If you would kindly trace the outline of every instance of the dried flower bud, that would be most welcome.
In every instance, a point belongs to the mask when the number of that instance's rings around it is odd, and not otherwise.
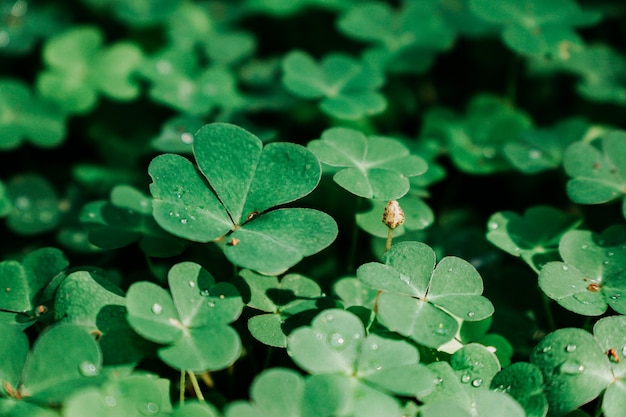
[[[405,219],[405,215],[402,209],[399,204],[396,200],[392,200],[387,203],[384,212],[382,222],[391,229],[394,229],[403,224]]]

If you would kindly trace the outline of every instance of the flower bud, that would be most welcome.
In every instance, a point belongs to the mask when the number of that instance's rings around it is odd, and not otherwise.
[[[403,224],[405,219],[405,215],[402,209],[399,204],[396,200],[390,200],[387,204],[384,210],[382,221],[385,225],[391,229],[394,229]]]

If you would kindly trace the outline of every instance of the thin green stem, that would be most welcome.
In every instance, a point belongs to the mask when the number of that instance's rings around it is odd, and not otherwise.
[[[182,407],[183,403],[184,405],[185,399],[185,386],[186,382],[185,377],[185,371],[181,369],[181,372],[179,384],[179,401]]]
[[[206,400],[205,399],[198,383],[198,381],[194,373],[190,371],[187,371],[195,393],[198,400],[203,402]]]
[[[393,236],[393,228],[389,227],[388,229],[388,233],[386,242],[385,247],[385,251],[389,251],[390,247],[391,248]]]

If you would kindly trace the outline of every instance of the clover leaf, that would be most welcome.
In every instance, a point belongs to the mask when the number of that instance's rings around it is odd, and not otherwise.
[[[369,2],[351,7],[338,21],[338,27],[344,34],[361,41],[372,42],[377,45],[365,52],[365,61],[380,63],[380,68],[406,72],[424,72],[433,61],[433,52],[447,49],[452,46],[455,33],[438,11],[434,2],[421,2],[405,3],[401,9],[395,10],[387,4],[378,2]],[[420,22],[419,26],[414,22]]]
[[[0,262],[0,322],[25,327],[33,324],[40,315],[45,313],[49,308],[42,303],[47,301],[43,295],[46,288],[57,274],[63,271],[69,264],[64,254],[58,249],[50,247],[44,247],[33,251],[26,255],[22,261],[10,260]]]
[[[98,91],[115,100],[128,101],[138,97],[140,88],[132,78],[132,73],[138,69],[143,60],[143,54],[136,44],[120,42],[103,49],[103,34],[98,28],[83,25],[61,33],[49,39],[44,46],[43,55],[48,68],[39,74],[37,81],[37,89],[42,96],[54,101],[68,113],[86,113],[96,106]]]
[[[570,230],[575,228],[580,224],[580,220],[551,206],[533,206],[525,211],[522,216],[510,211],[498,212],[491,216],[487,224],[488,231],[486,236],[489,241],[501,249],[514,256],[519,256],[537,272],[549,261],[554,261],[558,259],[558,247],[561,237]]]
[[[160,385],[154,378],[144,375],[131,375],[120,378],[108,380],[101,387],[89,387],[74,394],[65,401],[63,407],[63,417],[80,417],[84,416],[97,417],[114,417],[118,416],[131,417],[143,417],[147,415],[160,415],[162,409],[171,408],[168,398],[167,393],[163,393]]]
[[[295,328],[309,323],[313,316],[325,307],[332,307],[332,303],[323,297],[322,290],[316,282],[299,274],[287,274],[279,281],[278,277],[260,275],[249,270],[243,270],[239,274],[245,283],[245,290],[250,293],[250,300],[246,306],[269,313],[265,314],[255,315],[248,320],[248,328],[253,336],[258,340],[270,346],[287,347],[287,335]]]
[[[567,184],[567,193],[574,202],[585,204],[598,204],[607,202],[623,197],[622,208],[624,217],[626,217],[626,133],[621,131],[612,131],[601,138],[601,150],[593,144],[581,141],[573,144],[567,149],[564,158],[564,167],[566,172],[571,178]]]
[[[179,403],[179,406],[177,407],[171,417],[221,417],[221,414],[219,412],[212,404],[205,401],[193,401],[191,402]]]
[[[470,0],[470,7],[473,13],[490,22],[502,24],[503,28],[502,37],[506,45],[517,52],[524,54],[537,55],[557,55],[563,42],[582,44],[582,38],[575,32],[574,28],[592,25],[598,22],[601,17],[600,13],[582,10],[574,0],[553,0],[548,2],[539,0],[507,0],[496,5],[488,0]]]
[[[427,113],[422,131],[423,136],[436,137],[446,143],[449,154],[455,166],[464,172],[474,174],[488,174],[509,170],[511,166],[503,154],[503,147],[510,142],[516,142],[521,135],[531,128],[532,122],[530,118],[526,113],[511,106],[499,97],[483,94],[474,97],[468,105],[465,116],[461,117],[448,110],[440,109],[434,109]]]
[[[7,217],[7,226],[13,231],[19,234],[26,235],[33,235],[45,232],[55,228],[60,221],[61,213],[58,198],[55,190],[47,179],[37,175],[24,175],[14,177],[6,183],[6,193],[12,204],[12,208]]]
[[[79,326],[97,338],[103,354],[103,361],[106,366],[134,365],[145,356],[148,346],[129,326],[126,319],[126,302],[122,290],[110,281],[104,271],[94,268],[89,270],[77,270],[55,280],[54,309],[54,315],[56,323],[69,323]]]
[[[624,395],[624,387],[626,379],[626,365],[622,360],[626,352],[626,320],[624,316],[610,316],[598,320],[593,328],[594,335],[577,328],[563,328],[547,335],[534,349],[530,359],[542,372],[545,383],[544,391],[547,396],[551,415],[561,416],[595,399],[603,393],[602,409],[606,417],[617,417],[623,415]]]
[[[114,249],[126,246],[138,240],[139,245],[146,255],[163,257],[176,255],[182,252],[185,246],[184,242],[161,229],[155,221],[152,215],[152,202],[150,198],[135,188],[124,185],[118,185],[111,192],[111,201],[97,201],[86,204],[83,208],[80,217],[81,222],[87,230],[90,242],[98,247],[106,249]]]
[[[523,406],[527,417],[544,417],[548,410],[548,405],[546,397],[543,391],[543,376],[539,368],[532,364],[525,362],[516,362],[505,368],[495,375],[491,382],[491,388],[497,391],[504,392],[510,395]]]
[[[337,53],[326,55],[319,64],[305,52],[296,50],[289,53],[282,62],[283,72],[282,82],[289,91],[299,97],[307,99],[321,99],[320,108],[325,114],[340,119],[355,120],[383,112],[387,105],[385,97],[376,91],[382,86],[385,80],[381,73],[365,64],[355,60],[346,55]]]
[[[317,253],[329,245],[337,236],[337,225],[331,217],[317,210],[298,208],[271,209],[276,206],[294,201],[310,193],[317,186],[321,175],[320,163],[311,152],[299,145],[284,143],[271,143],[264,147],[257,137],[239,127],[222,123],[205,125],[194,137],[194,153],[199,169],[181,155],[166,154],[157,157],[150,163],[149,172],[153,180],[150,189],[153,196],[154,217],[159,225],[176,236],[199,242],[208,242],[228,236],[224,251],[227,258],[234,264],[269,275],[278,275],[305,257]]]
[[[317,376],[333,377],[339,384],[348,387],[361,386],[376,393],[376,397],[385,397],[384,391],[404,396],[415,396],[424,395],[433,389],[433,376],[424,365],[419,364],[419,351],[412,345],[404,340],[375,334],[366,335],[363,324],[357,316],[347,311],[338,309],[327,309],[316,316],[309,326],[299,327],[288,336],[288,353],[300,367]],[[370,401],[375,401],[373,396]]]
[[[420,417],[444,417],[452,415],[460,417],[469,417],[477,415],[488,417],[508,416],[525,417],[524,409],[510,396],[504,393],[487,389],[489,385],[483,377],[490,379],[499,367],[495,358],[489,356],[485,348],[477,345],[468,345],[469,349],[465,352],[460,353],[452,365],[444,361],[433,362],[427,366],[435,375],[435,389],[427,395],[420,398],[424,403],[420,408]],[[486,366],[483,370],[481,365]]]
[[[241,343],[238,333],[229,324],[238,318],[241,313],[243,305],[241,298],[235,287],[228,283],[216,283],[212,275],[199,265],[192,262],[184,262],[175,265],[168,271],[168,281],[171,294],[158,285],[148,282],[137,282],[131,285],[126,295],[127,318],[130,325],[139,335],[151,341],[165,345],[158,349],[158,356],[170,366],[180,370],[199,372],[222,369],[232,364],[240,355]]]
[[[0,393],[0,411],[4,407],[11,408],[21,401],[37,404],[58,404],[75,391],[87,385],[97,383],[101,367],[101,354],[97,341],[80,327],[68,324],[57,324],[47,329],[38,336],[29,354],[27,336],[18,329],[0,323],[3,337],[0,341],[0,351],[4,360],[0,366],[0,379],[2,386]]]
[[[453,339],[459,327],[457,320],[478,321],[490,316],[494,310],[493,305],[484,297],[480,295],[483,290],[482,279],[474,267],[466,261],[452,256],[445,257],[435,266],[435,252],[428,246],[419,242],[402,242],[392,246],[383,256],[384,264],[373,262],[362,265],[356,270],[359,280],[380,292],[377,302],[377,316],[381,323],[391,330],[406,336],[425,346],[436,348]]]
[[[553,299],[563,307],[576,313],[591,316],[597,316],[602,314],[606,311],[608,306],[619,313],[626,314],[626,276],[623,269],[626,264],[626,229],[622,226],[614,226],[606,229],[600,236],[588,230],[572,230],[563,235],[559,244],[559,251],[563,262],[557,261],[547,263],[541,270],[539,276],[539,285],[546,295]]]
[[[57,146],[64,140],[66,132],[64,116],[55,105],[31,93],[26,85],[19,81],[10,79],[1,79],[0,84],[0,150],[8,150],[18,147],[23,141],[27,140],[38,146],[47,148]]]
[[[419,175],[425,172],[427,168],[426,162],[418,156],[411,154],[408,148],[398,140],[379,136],[373,136],[367,137],[360,132],[352,129],[337,127],[328,129],[322,133],[321,139],[312,140],[307,146],[323,163],[330,166],[343,168],[333,176],[334,181],[343,188],[358,196],[383,200],[392,200],[400,198],[408,192],[410,186],[408,178]]]

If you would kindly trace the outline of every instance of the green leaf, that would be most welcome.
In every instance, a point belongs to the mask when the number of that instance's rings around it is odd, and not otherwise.
[[[460,379],[461,384],[468,388],[488,388],[492,379],[500,369],[500,364],[494,353],[481,344],[471,343],[464,346],[453,354],[450,360],[450,364]]]
[[[601,138],[601,150],[597,148],[593,144],[585,142],[577,142],[571,145],[567,150],[564,157],[564,167],[566,172],[571,178],[567,184],[567,192],[572,201],[584,204],[599,204],[622,198],[626,193],[626,133],[619,131],[613,131]]]
[[[586,26],[597,23],[601,17],[599,13],[583,11],[573,0],[555,0],[548,2],[543,2],[539,0],[526,0],[522,1],[508,0],[495,4],[485,0],[470,0],[470,7],[472,11],[485,20],[503,25],[502,37],[507,46],[516,51],[525,54],[558,54],[560,45],[564,42],[582,44],[582,40],[574,30],[575,27]]]
[[[9,324],[15,324],[19,326],[27,326],[34,323],[37,318],[49,309],[42,304],[49,302],[44,298],[44,290],[52,281],[54,277],[68,266],[68,260],[62,252],[55,248],[48,247],[35,250],[26,255],[21,262],[11,260],[0,262],[0,288],[4,289],[0,293],[0,321]]]
[[[423,159],[410,153],[409,149],[396,139],[374,136],[367,137],[356,130],[344,128],[332,128],[323,132],[321,139],[310,141],[308,147],[322,162],[333,167],[345,168],[336,173],[333,178],[341,187],[358,196],[386,200],[398,199],[407,193],[410,187],[408,178],[422,174],[427,170],[427,164]]]
[[[159,385],[151,377],[136,375],[131,375],[120,379],[107,381],[100,387],[90,387],[74,394],[64,402],[63,417],[79,417],[88,415],[94,417],[113,417],[117,416],[132,417],[143,417],[147,415],[160,415],[163,399]]]
[[[505,368],[493,377],[491,384],[491,389],[511,395],[524,408],[527,417],[544,417],[548,410],[548,405],[546,397],[543,391],[543,377],[540,371],[535,365],[524,362],[517,362]]]
[[[475,321],[489,317],[493,312],[493,305],[481,295],[483,289],[481,277],[472,265],[457,257],[444,257],[435,268],[435,255],[432,249],[423,243],[415,242],[402,242],[392,246],[384,255],[385,264],[375,263],[363,264],[357,271],[357,277],[365,284],[380,291],[378,299],[378,317],[385,326],[427,346],[436,348],[449,341],[454,337],[458,329],[458,324],[452,314],[462,320]]]
[[[110,202],[104,201],[98,201],[89,203],[83,207],[80,217],[81,222],[87,230],[90,242],[103,249],[117,249],[138,241],[141,248],[147,256],[171,256],[179,254],[184,249],[185,245],[183,241],[168,234],[159,227],[152,216],[152,202],[150,198],[135,188],[124,185],[118,185],[111,192]]]
[[[153,138],[151,143],[153,147],[159,151],[163,152],[180,153],[192,153],[192,144],[194,140],[194,135],[197,130],[201,128],[203,124],[200,118],[192,116],[186,116],[184,115],[171,118],[163,124],[159,135]]]
[[[18,390],[21,378],[22,370],[27,358],[29,348],[27,336],[19,328],[2,323],[0,323],[0,328],[2,331],[3,337],[0,343],[0,355],[3,359],[0,369],[0,392],[5,396],[10,396]]]
[[[48,180],[40,176],[34,174],[15,177],[6,183],[6,193],[12,203],[12,209],[7,218],[7,224],[10,229],[18,234],[31,235],[43,233],[55,228],[60,220],[61,214],[58,200],[56,192]]]
[[[609,364],[609,360],[596,339],[584,330],[575,328],[563,328],[549,334],[536,346],[531,355],[531,362],[542,371],[545,383],[544,390],[548,400],[551,415],[559,416],[567,413],[594,399],[613,382],[614,378]]]
[[[180,405],[181,406],[174,411],[173,417],[220,417],[221,414],[208,402],[186,402]]]
[[[321,99],[320,109],[329,116],[340,119],[355,120],[380,113],[385,110],[387,103],[383,95],[376,91],[384,84],[384,77],[377,71],[343,54],[330,54],[324,57],[320,64],[305,52],[297,50],[289,53],[283,60],[283,83],[288,90],[299,97],[307,99]]]
[[[34,47],[40,39],[58,32],[68,24],[68,19],[63,10],[58,4],[31,4],[17,1],[15,2],[4,2],[0,7],[0,32],[2,36],[0,40],[0,52],[4,55],[21,55],[32,52]]]
[[[132,328],[146,339],[166,345],[158,349],[158,356],[170,366],[180,370],[190,370],[198,373],[213,370],[222,369],[232,364],[239,356],[241,349],[241,343],[238,333],[227,325],[235,320],[241,313],[243,305],[241,298],[235,287],[227,283],[216,283],[211,274],[199,265],[192,262],[183,262],[173,266],[168,273],[168,278],[171,294],[155,284],[147,282],[138,282],[131,285],[127,294],[128,321]]]
[[[169,154],[159,156],[150,163],[149,172],[153,179],[150,189],[154,199],[154,217],[158,224],[166,230],[180,237],[201,242],[215,240],[233,231],[224,251],[228,259],[237,265],[271,275],[282,273],[305,257],[317,253],[329,245],[337,235],[337,225],[330,216],[315,210],[289,208],[271,211],[272,207],[294,201],[310,193],[318,184],[321,174],[319,162],[306,148],[295,144],[273,143],[264,147],[257,137],[239,127],[222,123],[215,123],[204,126],[195,136],[194,152],[201,174],[185,157]]]
[[[377,295],[377,291],[363,284],[355,277],[346,277],[336,280],[333,286],[333,291],[341,300],[346,308],[353,306],[362,306],[371,309],[375,308],[374,307]]]
[[[615,383],[618,383],[621,378],[622,382],[626,377],[626,360],[626,334],[625,330],[626,316],[619,315],[602,318],[595,323],[593,327],[593,332],[596,339],[607,356],[613,374],[616,378]]]
[[[97,94],[101,92],[114,99],[127,101],[136,98],[140,92],[131,75],[143,61],[143,54],[136,45],[128,43],[118,43],[106,49],[103,48],[103,34],[98,28],[91,26],[80,26],[60,33],[48,40],[45,45],[43,55],[48,68],[39,74],[36,87],[41,95],[55,102],[68,113],[85,113],[94,108],[98,99]]]
[[[66,136],[65,117],[56,106],[32,94],[26,85],[19,81],[8,79],[1,79],[0,84],[0,150],[8,150],[16,148],[27,140],[37,146],[47,148],[54,147],[60,145]]]
[[[563,235],[560,242],[559,249],[563,262],[550,262],[543,267],[539,275],[539,286],[549,297],[555,300],[563,307],[576,313],[591,316],[597,316],[603,314],[609,306],[619,313],[626,313],[626,306],[623,295],[626,291],[626,283],[623,270],[626,259],[626,251],[624,226],[615,226],[605,230],[600,236],[589,231],[579,230],[572,230]]]
[[[152,26],[163,21],[168,18],[173,11],[180,5],[181,0],[85,0],[83,1],[96,10],[104,9],[107,13],[112,13],[114,17],[131,26],[140,28],[148,26]]]
[[[96,341],[80,327],[68,324],[58,324],[48,329],[40,335],[33,345],[32,351],[24,366],[21,383],[19,390],[21,397],[31,397],[34,402],[55,404],[61,401],[73,392],[96,381],[101,368],[102,357],[100,349]]]
[[[539,271],[546,262],[557,259],[558,245],[561,237],[570,230],[575,228],[580,224],[580,220],[551,206],[533,206],[526,210],[522,216],[510,211],[499,212],[491,216],[487,223],[488,232],[486,236],[489,241],[501,249],[514,256],[519,256],[535,270]]]

